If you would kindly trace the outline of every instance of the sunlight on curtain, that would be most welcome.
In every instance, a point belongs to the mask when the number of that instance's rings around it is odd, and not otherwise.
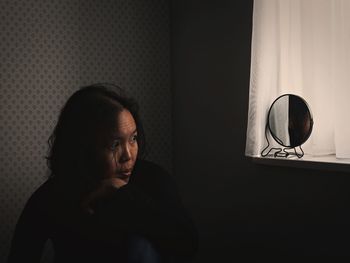
[[[262,149],[267,145],[265,137],[265,127],[268,111],[271,104],[277,97],[285,93],[295,94],[304,98],[309,104],[314,120],[314,125],[312,133],[308,141],[302,146],[306,154],[319,155],[336,154],[336,158],[350,158],[350,37],[350,0],[255,0],[254,4],[250,86],[246,150],[246,156],[259,156]]]

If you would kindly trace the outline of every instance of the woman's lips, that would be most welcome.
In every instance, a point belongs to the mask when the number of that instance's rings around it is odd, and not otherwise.
[[[117,174],[121,176],[118,176],[123,179],[130,177],[130,176],[132,172],[131,170],[124,170],[126,171],[121,171]]]

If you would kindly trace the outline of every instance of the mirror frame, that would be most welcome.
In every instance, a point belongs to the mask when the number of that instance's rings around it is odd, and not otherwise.
[[[276,142],[280,145],[284,147],[290,148],[290,149],[301,146],[303,144],[308,140],[312,132],[314,123],[312,113],[310,108],[307,102],[301,96],[293,94],[287,93],[281,95],[274,100],[269,109],[267,117],[267,126],[271,135]],[[307,108],[309,113],[310,119],[310,128],[308,132],[305,137],[305,140],[299,145],[284,145],[281,141],[272,131],[270,125],[270,116],[271,110],[277,101],[283,97],[285,97],[286,96],[293,96],[303,101]]]

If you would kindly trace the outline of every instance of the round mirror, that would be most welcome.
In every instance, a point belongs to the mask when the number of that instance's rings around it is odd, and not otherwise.
[[[286,94],[277,98],[272,104],[269,110],[268,117],[268,127],[270,132],[272,136],[276,141],[276,142],[285,147],[296,147],[302,145],[308,139],[311,134],[312,129],[313,125],[313,121],[311,113],[307,103],[304,99],[299,96],[290,94]]]

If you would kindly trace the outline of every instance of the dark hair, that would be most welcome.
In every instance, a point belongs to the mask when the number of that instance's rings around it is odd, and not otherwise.
[[[100,83],[82,87],[70,97],[62,109],[59,116],[58,121],[48,141],[49,147],[49,155],[46,157],[48,165],[51,171],[50,178],[55,177],[71,181],[78,180],[90,181],[92,183],[96,182],[96,167],[94,167],[94,152],[93,143],[97,136],[101,135],[101,131],[112,131],[115,127],[116,115],[124,109],[128,110],[132,115],[136,124],[138,135],[137,139],[139,147],[138,158],[142,158],[145,153],[145,137],[143,127],[138,112],[139,109],[138,104],[133,98],[128,97],[122,89],[115,85],[107,83]]]

